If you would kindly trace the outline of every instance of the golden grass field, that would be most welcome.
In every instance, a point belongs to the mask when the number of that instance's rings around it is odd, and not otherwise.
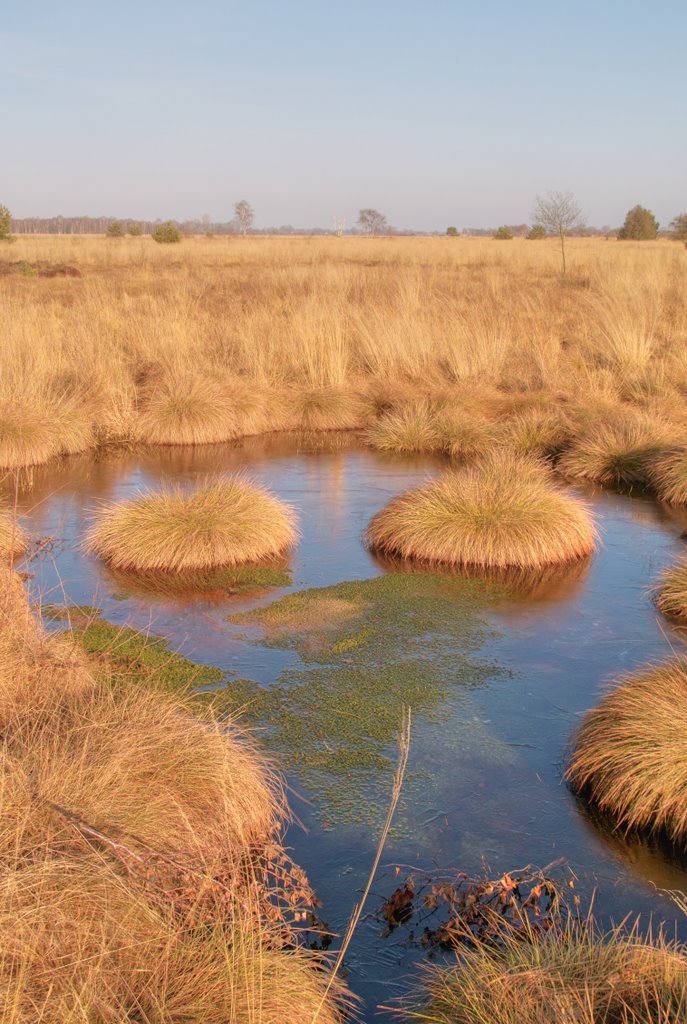
[[[187,238],[179,245],[160,246],[146,238],[113,239],[73,236],[23,236],[0,250],[0,311],[4,328],[1,354],[0,462],[6,469],[41,462],[53,456],[113,442],[188,443],[223,441],[243,434],[298,427],[323,429],[371,426],[386,412],[423,400],[433,419],[419,445],[456,451],[487,443],[495,430],[524,413],[563,410],[573,425],[636,410],[658,427],[686,423],[683,394],[687,384],[687,250],[669,241],[641,242],[570,239],[568,275],[562,276],[556,242],[455,238]],[[81,276],[43,276],[58,267],[74,268]],[[548,432],[560,436],[561,423],[549,422]]]

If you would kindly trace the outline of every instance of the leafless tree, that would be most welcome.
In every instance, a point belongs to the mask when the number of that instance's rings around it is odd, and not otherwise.
[[[235,218],[243,235],[245,235],[252,225],[254,218],[254,211],[250,204],[245,199],[234,203],[234,210]]]
[[[385,216],[375,209],[370,208],[360,209],[357,224],[367,234],[373,236],[382,234],[388,231],[388,224]]]
[[[543,196],[537,196],[532,216],[533,221],[546,229],[547,233],[558,235],[561,247],[563,273],[566,273],[566,264],[565,241],[567,235],[575,228],[583,227],[582,213],[571,191],[549,191]]]

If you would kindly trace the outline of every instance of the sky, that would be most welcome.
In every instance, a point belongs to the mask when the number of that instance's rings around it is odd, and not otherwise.
[[[235,201],[245,198],[254,206],[257,227],[286,225],[330,227],[338,215],[351,227],[361,207],[375,206],[395,227],[428,230],[529,222],[537,193],[572,189],[589,225],[616,225],[636,202],[651,208],[663,226],[687,207],[687,3],[683,0],[451,0],[345,0],[251,0],[109,0],[5,0],[0,23],[0,199],[17,216],[90,215],[119,217],[230,220]]]

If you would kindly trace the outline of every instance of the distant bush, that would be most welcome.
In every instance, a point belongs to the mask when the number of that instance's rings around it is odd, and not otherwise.
[[[125,233],[124,225],[120,222],[112,222],[107,226],[106,233],[107,237],[114,238],[119,238],[124,237]]]
[[[495,231],[493,237],[498,240],[510,240],[514,237],[512,231],[510,227],[506,225],[502,225]]]
[[[7,207],[0,205],[0,241],[12,241],[11,228],[11,213]]]
[[[459,234],[458,229],[454,226],[449,226],[446,230],[446,235],[451,236],[456,236]]]
[[[687,248],[687,213],[683,213],[674,218],[670,225],[672,238],[678,241],[682,241]]]
[[[618,234],[618,239],[629,240],[648,240],[655,239],[657,235],[659,224],[651,211],[638,205],[628,211],[623,226]]]
[[[143,234],[142,228],[140,224],[131,224],[128,230],[129,235],[137,237]]]
[[[526,236],[527,239],[533,240],[537,240],[542,239],[546,237],[546,231],[544,227],[539,224],[534,224],[530,229]]]
[[[182,239],[182,234],[176,223],[169,221],[156,228],[152,235],[153,240],[159,243],[179,243]]]

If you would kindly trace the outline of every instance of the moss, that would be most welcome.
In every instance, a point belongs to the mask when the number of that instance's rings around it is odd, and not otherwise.
[[[53,621],[66,621],[74,623],[84,624],[100,616],[101,612],[100,608],[88,605],[78,605],[66,606],[55,604],[42,604],[40,611],[44,618]]]
[[[299,774],[305,786],[317,797],[318,812],[327,822],[354,821],[377,824],[385,809],[395,757],[395,742],[403,705],[412,707],[415,718],[436,724],[454,716],[453,742],[464,748],[476,743],[484,750],[485,738],[468,713],[453,714],[458,708],[468,708],[469,689],[483,685],[503,670],[479,655],[481,646],[493,634],[485,619],[488,607],[501,593],[501,589],[478,580],[427,574],[397,574],[289,594],[264,608],[230,616],[228,621],[261,630],[252,640],[270,647],[293,649],[300,655],[301,667],[285,669],[274,686],[264,687],[242,680],[228,683],[218,700],[228,712],[239,708],[249,721],[259,726],[266,747],[279,751],[287,768]],[[405,791],[427,783],[426,776],[410,773]],[[332,608],[346,609],[345,615],[332,615]]]
[[[168,642],[162,638],[139,632],[129,627],[118,627],[99,618],[86,625],[72,630],[72,636],[88,654],[102,660],[115,684],[128,686],[142,684],[166,692],[187,693],[202,687],[219,686],[225,679],[225,673],[218,668],[196,664],[170,649]],[[199,703],[207,703],[207,698],[201,697]]]

